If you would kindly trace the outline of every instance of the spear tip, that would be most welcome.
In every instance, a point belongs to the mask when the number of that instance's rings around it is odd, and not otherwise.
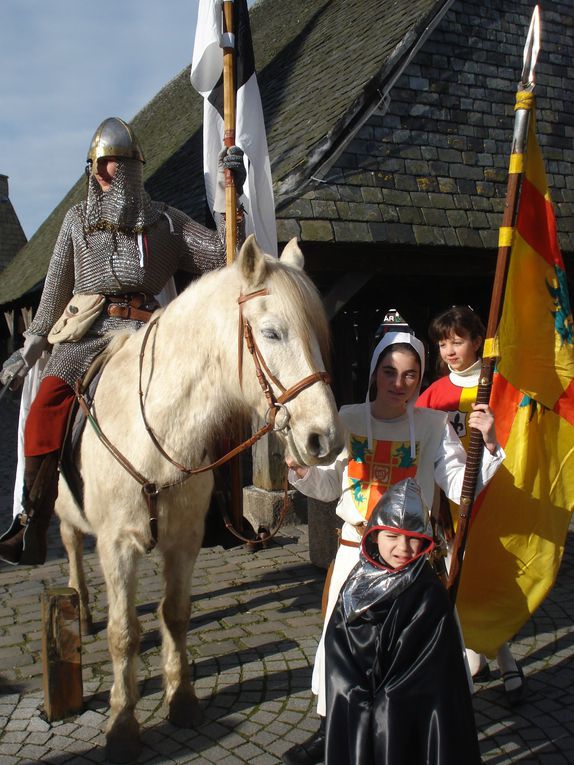
[[[523,54],[523,66],[520,84],[520,89],[524,90],[528,89],[533,90],[535,83],[535,69],[540,46],[540,12],[538,3],[534,8],[531,19]]]

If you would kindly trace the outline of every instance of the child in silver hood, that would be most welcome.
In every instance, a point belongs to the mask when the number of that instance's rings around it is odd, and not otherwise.
[[[359,560],[343,587],[326,631],[327,722],[326,729],[326,765],[388,765],[401,762],[411,765],[476,765],[480,759],[469,686],[462,656],[462,647],[447,593],[426,559],[434,545],[429,515],[418,484],[410,477],[392,486],[374,508],[363,538]]]

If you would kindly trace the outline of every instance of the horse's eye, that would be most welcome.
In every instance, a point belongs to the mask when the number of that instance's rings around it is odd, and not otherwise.
[[[275,341],[280,340],[280,335],[275,329],[267,327],[269,328],[262,328],[261,333],[264,338]]]

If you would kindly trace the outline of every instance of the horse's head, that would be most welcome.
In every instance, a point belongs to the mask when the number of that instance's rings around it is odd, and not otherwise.
[[[343,446],[343,432],[333,396],[328,384],[325,361],[329,355],[329,327],[321,299],[315,287],[303,271],[304,259],[295,239],[289,241],[279,260],[263,254],[254,237],[250,235],[244,244],[234,266],[240,274],[241,284],[240,302],[244,333],[240,364],[243,392],[248,401],[263,418],[275,417],[275,429],[286,438],[288,451],[300,465],[326,464],[332,462]],[[259,369],[257,376],[252,370],[253,363],[249,351]],[[266,383],[269,389],[265,394]]]

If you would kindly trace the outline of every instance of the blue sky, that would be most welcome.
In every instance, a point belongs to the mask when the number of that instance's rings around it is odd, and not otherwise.
[[[2,21],[0,27],[0,173],[9,176],[10,197],[26,234],[29,239],[83,172],[88,145],[97,125],[107,116],[120,116],[128,121],[170,80],[191,63],[198,0],[38,0],[2,0]]]

